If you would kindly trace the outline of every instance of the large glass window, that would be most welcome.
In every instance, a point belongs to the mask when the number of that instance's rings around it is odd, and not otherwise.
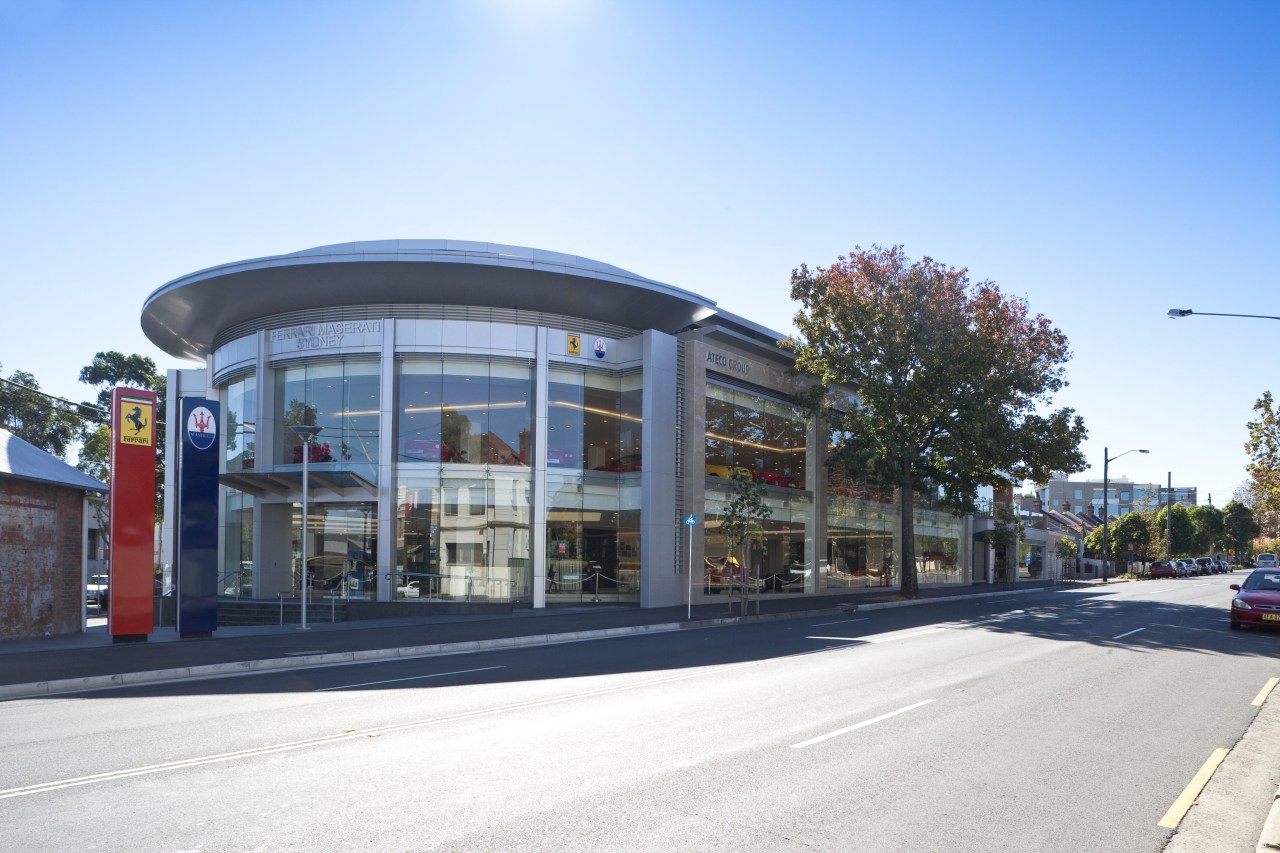
[[[914,512],[914,533],[918,583],[925,585],[948,584],[966,584],[970,582],[969,573],[962,568],[959,558],[962,530],[960,519],[950,513],[943,510],[915,507]]]
[[[548,504],[546,562],[544,577],[548,602],[593,602],[638,601],[640,590],[640,533],[639,484],[610,473],[549,471],[547,479]]]
[[[312,502],[308,505],[309,517],[307,528],[307,575],[312,595],[326,594],[344,598],[373,598],[376,594],[377,515],[375,502],[341,504]],[[298,567],[301,557],[301,503],[295,505],[293,532],[295,547],[294,585],[297,585]]]
[[[729,584],[745,564],[756,587],[763,593],[813,592],[818,588],[813,554],[806,545],[815,524],[813,496],[804,491],[806,483],[808,415],[797,406],[742,390],[709,384],[706,399],[705,466],[705,511],[706,522],[704,592],[715,593]],[[764,486],[769,515],[760,520],[760,540],[735,554],[720,529],[726,505],[733,499],[735,470],[748,473],[753,481]]]
[[[226,471],[237,472],[254,469],[256,435],[256,375],[249,375],[225,385],[223,394],[224,406]]]
[[[279,369],[276,374],[280,430],[277,439],[276,464],[293,464],[302,462],[302,443],[289,427],[298,424],[320,425],[321,432],[312,444],[309,456],[310,463],[337,463],[340,467],[356,470],[371,480],[375,479],[379,436],[380,389],[378,363],[368,361],[305,364]]]
[[[770,515],[759,520],[760,538],[735,550],[721,531],[725,509],[733,498],[733,480],[721,481],[707,485],[705,495],[706,507],[704,592],[712,594],[720,592],[744,564],[748,569],[753,586],[761,593],[798,593],[815,591],[817,582],[813,564],[806,550],[806,531],[813,523],[813,501],[806,493],[768,492],[764,500]]]
[[[555,366],[550,372],[548,391],[548,440],[547,465],[550,470],[588,470],[622,473],[641,471],[642,411],[642,383],[639,375],[620,376]]]
[[[224,565],[218,584],[217,595],[237,598],[253,596],[253,565],[252,558],[253,536],[253,497],[229,488],[226,492],[223,524],[223,541]]]
[[[396,565],[394,595],[402,600],[530,600],[529,525],[532,453],[532,367],[529,363],[427,358],[404,360],[397,365],[398,395]]]
[[[415,360],[399,363],[398,462],[442,463],[525,466],[532,463],[532,373],[529,364],[451,360]]]
[[[898,585],[897,555],[900,541],[900,509],[892,490],[873,490],[845,472],[833,468],[828,471],[828,494],[826,568],[825,586],[829,589],[848,589]]]
[[[799,407],[739,390],[713,385],[707,387],[705,473],[709,477],[729,478],[735,468],[747,471],[754,480],[779,488],[804,489],[806,484],[807,415]]]
[[[415,600],[475,600],[530,601],[529,542],[530,481],[527,474],[513,476],[497,472],[488,477],[467,477],[459,469],[446,475],[418,466],[401,466],[398,476],[397,498],[395,598]]]

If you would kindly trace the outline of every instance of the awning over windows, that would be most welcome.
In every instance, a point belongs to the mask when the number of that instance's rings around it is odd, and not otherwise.
[[[257,496],[275,495],[286,496],[302,492],[302,471],[291,470],[276,472],[232,472],[221,474],[218,479],[222,485]],[[376,500],[377,492],[376,484],[354,472],[339,470],[312,470],[308,475],[312,490],[319,488],[345,493],[355,489],[358,495],[365,495]]]

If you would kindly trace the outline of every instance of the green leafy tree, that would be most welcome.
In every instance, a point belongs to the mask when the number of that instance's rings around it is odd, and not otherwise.
[[[1087,435],[1082,419],[1069,409],[1045,412],[1053,394],[1066,385],[1064,364],[1070,357],[1066,336],[1041,315],[1032,315],[1023,299],[1005,296],[992,282],[971,283],[966,271],[944,266],[928,258],[912,263],[900,246],[854,251],[826,269],[802,266],[791,275],[791,296],[803,306],[794,319],[801,336],[785,343],[797,352],[796,369],[818,379],[823,388],[856,388],[857,404],[823,403],[823,410],[838,446],[832,463],[875,485],[900,488],[902,550],[899,554],[903,596],[918,597],[912,494],[939,485],[958,508],[972,511],[978,487],[1006,480],[1047,482],[1053,471],[1077,472],[1086,466],[1078,445]]]
[[[80,470],[104,482],[110,482],[111,421],[110,416],[112,390],[119,386],[147,389],[158,394],[156,418],[157,435],[155,485],[157,519],[162,515],[165,459],[163,429],[166,422],[166,378],[159,373],[153,360],[141,355],[125,355],[117,351],[97,352],[91,364],[82,369],[79,376],[80,381],[98,389],[95,407],[105,413],[95,426],[87,429],[77,465]]]
[[[1234,500],[1227,503],[1223,509],[1224,543],[1228,550],[1235,555],[1244,556],[1252,553],[1252,541],[1261,534],[1261,527],[1255,519],[1251,509],[1239,501]]]
[[[746,587],[748,599],[753,588],[749,550],[751,545],[759,545],[764,542],[763,521],[772,516],[772,510],[765,501],[766,489],[763,483],[754,481],[748,472],[742,469],[736,469],[731,473],[732,495],[721,516],[720,531],[725,539],[730,555],[741,555],[742,579]],[[747,609],[747,601],[743,601],[743,614]]]
[[[1079,550],[1077,543],[1071,539],[1064,536],[1059,539],[1056,548],[1056,553],[1059,558],[1065,565],[1073,567],[1078,556]]]
[[[987,538],[995,554],[995,567],[1000,572],[1006,572],[1016,560],[1016,547],[1018,542],[1024,538],[1025,526],[1021,515],[1014,506],[1007,504],[997,504],[993,514],[994,524]]]
[[[68,448],[81,433],[81,419],[74,405],[42,393],[39,384],[31,373],[19,370],[14,372],[6,379],[0,378],[0,425],[25,441],[61,459],[65,459]]]
[[[1225,531],[1224,515],[1222,511],[1210,505],[1198,505],[1190,508],[1189,512],[1194,531],[1194,550],[1199,554],[1208,554],[1221,548],[1223,544]]]
[[[1108,535],[1111,561],[1115,564],[1120,565],[1127,564],[1130,553],[1134,555],[1135,559],[1150,560],[1152,551],[1151,516],[1140,512],[1129,512],[1119,517],[1115,522],[1110,524]]]
[[[1171,541],[1164,541],[1167,553],[1174,558],[1192,555],[1195,549],[1195,529],[1188,509],[1180,504],[1173,504],[1171,516],[1168,507],[1164,507],[1155,514],[1154,525],[1161,533],[1161,540],[1165,539],[1164,532],[1171,529]]]
[[[1253,499],[1252,506],[1265,534],[1276,535],[1280,530],[1274,529],[1273,520],[1280,519],[1280,410],[1276,406],[1270,391],[1266,391],[1253,407],[1258,419],[1247,423],[1249,438],[1244,447],[1251,460],[1246,467],[1250,477],[1248,488]]]

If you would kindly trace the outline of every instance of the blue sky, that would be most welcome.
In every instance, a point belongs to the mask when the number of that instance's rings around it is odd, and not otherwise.
[[[1254,401],[1276,383],[1277,321],[1201,317],[1169,321],[1167,308],[1280,315],[1280,282],[1271,264],[1280,218],[1280,4],[1271,2],[1167,3],[792,3],[536,0],[179,3],[118,0],[0,0],[0,281],[6,306],[0,365],[32,372],[47,391],[80,400],[93,396],[75,377],[100,349],[149,354],[163,368],[185,366],[152,347],[138,327],[143,300],[168,280],[211,265],[340,242],[390,238],[454,238],[508,243],[578,254],[711,297],[725,309],[790,332],[789,272],[802,263],[822,267],[857,245],[896,244],[994,281],[1051,319],[1073,342],[1068,387],[1054,402],[1079,410],[1089,429],[1087,475],[1101,476],[1103,450],[1151,449],[1111,463],[1112,477],[1197,486],[1220,507],[1245,478],[1243,445]]]

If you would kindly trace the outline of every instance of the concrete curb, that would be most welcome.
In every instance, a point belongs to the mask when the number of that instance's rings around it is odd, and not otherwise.
[[[1257,845],[1255,853],[1273,853],[1280,850],[1280,788],[1277,788],[1274,798]]]
[[[937,599],[920,599],[847,605],[821,609],[699,619],[688,621],[550,634],[530,635],[460,642],[317,654],[243,661],[6,685],[0,685],[0,701],[61,695],[70,693],[198,679],[207,679],[281,670],[311,668],[368,662],[477,652],[485,650],[586,641],[645,633],[660,633],[728,626],[745,622],[784,620],[883,609],[1038,592],[1043,589],[1027,589],[968,594]]]

